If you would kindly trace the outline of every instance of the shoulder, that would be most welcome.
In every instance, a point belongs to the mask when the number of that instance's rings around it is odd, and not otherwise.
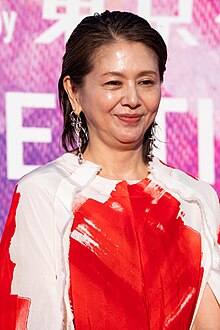
[[[18,183],[20,186],[25,185],[36,183],[37,184],[46,184],[52,180],[52,181],[57,179],[58,180],[62,178],[63,177],[68,176],[69,173],[68,168],[65,168],[65,163],[62,155],[56,159],[55,159],[50,162],[45,164],[38,167],[34,170],[28,173],[21,178]]]
[[[182,182],[185,185],[203,197],[203,198],[212,210],[219,213],[219,200],[216,192],[212,186],[210,184],[188,174],[181,170],[175,168],[171,168],[171,177],[178,181]]]
[[[40,166],[34,170],[23,176],[18,182],[18,189],[29,193],[33,192],[37,190],[43,190],[46,192],[51,193],[56,190],[60,183],[63,179],[67,179],[72,173],[74,169],[74,162],[73,160],[73,165],[71,161],[72,160],[71,156],[75,159],[73,155],[64,154],[59,157],[46,164]]]
[[[200,207],[205,210],[209,209],[207,213],[211,212],[214,217],[216,225],[219,227],[219,219],[220,215],[219,208],[219,199],[215,191],[210,184],[190,175],[183,171],[172,167],[155,158],[153,161],[152,168],[153,175],[162,185],[166,187],[169,191],[177,193],[180,197],[186,201],[191,202],[195,201],[200,204]]]
[[[77,188],[82,190],[95,177],[100,168],[98,165],[91,163],[87,161],[81,165],[78,164],[78,160],[76,156],[70,153],[65,153],[53,161],[41,166],[33,171],[27,174],[19,180],[18,185],[18,190],[24,193],[33,194],[38,193],[39,191],[49,195],[54,195],[59,187],[62,186],[62,190],[68,186],[70,190]]]
[[[197,192],[202,195],[205,199],[209,200],[211,198],[210,197],[218,200],[217,194],[210,184],[201,180],[200,179],[189,174],[179,169],[172,167],[167,164],[156,158],[155,158],[152,165],[153,169],[153,171],[157,173],[160,177],[164,176],[168,178],[169,178],[171,185],[174,181],[176,184],[180,184],[180,186],[184,186],[188,187],[191,191]]]
[[[39,166],[39,167],[23,176],[18,182],[18,186],[24,189],[27,188],[41,187],[47,189],[55,189],[57,185],[59,185],[60,181],[67,178],[73,174],[76,170],[78,166],[77,162],[77,158],[72,154],[68,153],[64,153],[64,154],[57,158],[43,165]]]

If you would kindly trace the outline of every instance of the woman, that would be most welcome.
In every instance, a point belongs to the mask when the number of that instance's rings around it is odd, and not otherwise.
[[[85,18],[75,29],[67,43],[59,85],[59,96],[64,115],[63,145],[66,151],[71,150],[52,162],[37,169],[20,180],[15,193],[2,241],[0,329],[134,329],[220,329],[220,248],[217,242],[217,235],[219,228],[219,207],[216,195],[210,186],[165,165],[152,156],[155,120],[161,97],[161,87],[167,56],[166,47],[162,38],[145,20],[131,13],[106,11],[100,15]]]

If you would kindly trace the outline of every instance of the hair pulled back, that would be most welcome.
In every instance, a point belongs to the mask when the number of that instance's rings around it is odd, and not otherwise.
[[[62,144],[65,150],[67,151],[76,149],[76,136],[74,129],[71,125],[70,114],[72,110],[68,96],[63,86],[63,80],[65,76],[69,75],[72,83],[77,89],[84,85],[85,78],[88,73],[92,71],[94,64],[94,59],[100,47],[116,42],[118,40],[124,40],[130,42],[140,42],[147,47],[151,48],[155,54],[157,59],[161,83],[163,80],[163,75],[166,68],[167,52],[166,46],[164,41],[160,34],[154,29],[150,25],[146,20],[132,13],[116,11],[110,12],[107,10],[100,14],[96,13],[95,15],[86,17],[81,21],[73,31],[66,44],[66,51],[63,58],[62,70],[58,85],[60,105],[63,111],[64,123],[62,138]],[[151,158],[151,154],[154,142],[153,135],[153,129],[155,124],[152,124],[145,133],[144,140],[143,157],[147,163]],[[87,136],[82,132],[82,150],[84,151],[87,145]],[[80,115],[85,130],[87,130],[86,117],[82,112]]]

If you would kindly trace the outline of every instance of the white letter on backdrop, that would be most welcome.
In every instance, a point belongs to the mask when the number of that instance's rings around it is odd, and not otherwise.
[[[206,98],[202,99],[202,98],[198,100],[198,167],[199,177],[203,180],[211,184],[215,184],[215,163],[214,142],[214,134],[213,111],[213,103],[211,99]]]
[[[8,179],[14,180],[18,179],[28,172],[38,167],[34,165],[27,165],[23,164],[23,142],[42,142],[47,143],[51,142],[51,130],[47,128],[22,127],[22,108],[26,107],[31,108],[56,108],[55,96],[54,94],[42,93],[33,93],[11,92],[7,92],[5,97],[6,111],[6,135],[7,167],[7,171]]]
[[[3,10],[2,13],[3,24],[4,24],[6,32],[6,35],[3,40],[5,44],[6,43],[10,43],[12,39],[15,27],[16,17],[17,19],[17,13],[14,11],[13,11],[9,13]]]

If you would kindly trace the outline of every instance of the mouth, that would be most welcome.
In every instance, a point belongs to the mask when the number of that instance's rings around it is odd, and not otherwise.
[[[115,116],[121,121],[126,123],[130,123],[131,124],[136,123],[140,121],[142,117],[142,115],[138,114],[119,114]]]

